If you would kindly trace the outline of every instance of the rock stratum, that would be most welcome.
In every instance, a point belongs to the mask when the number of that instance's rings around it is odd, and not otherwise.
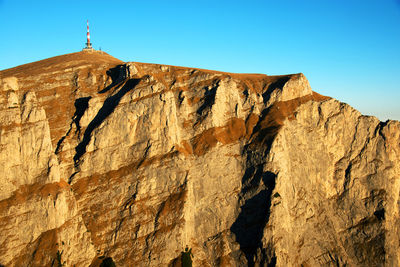
[[[376,117],[364,116],[348,105],[313,92],[304,74],[273,76],[257,74],[236,74],[190,68],[131,62],[125,63],[104,53],[79,52],[52,58],[0,71],[0,265],[7,266],[103,266],[112,261],[118,266],[180,266],[181,254],[186,246],[192,249],[194,266],[399,266],[400,125],[398,121],[380,122]]]

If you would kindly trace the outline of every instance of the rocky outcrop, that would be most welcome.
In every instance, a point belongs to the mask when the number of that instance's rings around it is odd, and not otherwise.
[[[118,266],[179,266],[182,252],[186,246],[192,249],[194,266],[394,266],[399,264],[398,219],[400,184],[400,124],[396,121],[381,122],[374,117],[363,116],[348,105],[313,92],[303,74],[272,76],[257,74],[236,74],[189,68],[132,62],[124,63],[104,53],[79,52],[0,71],[0,180],[0,264],[7,266],[97,266],[113,261]]]

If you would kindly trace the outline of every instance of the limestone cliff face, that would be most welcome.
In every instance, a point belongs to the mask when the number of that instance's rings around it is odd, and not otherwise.
[[[179,266],[181,253],[187,245],[192,249],[194,266],[392,266],[399,265],[400,124],[396,121],[381,122],[374,117],[363,116],[348,105],[313,92],[303,74],[271,76],[257,74],[235,74],[204,70],[144,63],[124,63],[104,53],[79,52],[0,71],[0,264],[7,266],[98,266],[112,260],[119,266]]]

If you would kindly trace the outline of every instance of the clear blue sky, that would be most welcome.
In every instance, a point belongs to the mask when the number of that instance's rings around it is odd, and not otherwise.
[[[0,0],[0,69],[4,69],[57,55],[79,51],[83,48],[86,36],[86,18],[90,21],[91,38],[93,45],[124,61],[135,61],[204,68],[232,72],[249,73],[282,74],[303,72],[309,80],[313,89],[319,93],[331,96],[351,105],[367,115],[374,115],[383,121],[389,118],[400,120],[400,0],[247,0],[236,0],[136,1],[84,1],[66,0],[36,1]]]

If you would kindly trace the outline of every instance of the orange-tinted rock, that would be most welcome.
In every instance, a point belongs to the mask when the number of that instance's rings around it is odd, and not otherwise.
[[[98,266],[113,262],[118,266],[178,266],[186,246],[192,249],[194,266],[236,266],[257,265],[296,266],[343,265],[360,266],[399,265],[398,214],[400,138],[400,124],[394,121],[383,123],[372,117],[363,116],[347,105],[313,92],[303,74],[272,76],[260,74],[237,74],[190,68],[131,62],[126,63],[100,52],[80,52],[48,59],[0,71],[0,170],[0,264],[7,266],[50,266],[60,264],[68,266]]]

